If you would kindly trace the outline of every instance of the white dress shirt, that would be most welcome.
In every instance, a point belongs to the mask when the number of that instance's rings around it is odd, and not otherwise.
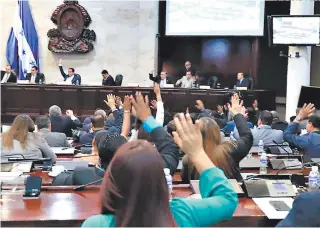
[[[30,82],[31,83],[35,83],[36,77],[36,75],[31,75]]]
[[[2,81],[1,79],[1,83],[6,83],[8,80],[10,76],[10,73],[5,73],[5,76],[4,74]]]
[[[72,79],[73,81],[74,76],[69,77],[71,76],[67,77],[68,78],[64,81],[68,84],[72,84]]]
[[[165,79],[161,79],[160,84],[160,88],[161,88],[165,87],[166,83],[166,77]]]
[[[192,77],[188,79],[187,78],[186,76],[183,76],[181,79],[176,82],[176,86],[182,85],[181,86],[181,88],[192,88],[194,81],[194,79]]]

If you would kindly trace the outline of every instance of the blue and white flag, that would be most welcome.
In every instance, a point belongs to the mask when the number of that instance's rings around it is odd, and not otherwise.
[[[8,63],[9,63],[19,76],[20,81],[21,80],[25,79],[26,74],[30,72],[32,66],[37,66],[39,69],[38,43],[38,37],[32,16],[31,10],[29,4],[29,0],[18,0],[16,4],[16,9],[14,13],[14,18],[12,26],[7,44],[6,55]]]

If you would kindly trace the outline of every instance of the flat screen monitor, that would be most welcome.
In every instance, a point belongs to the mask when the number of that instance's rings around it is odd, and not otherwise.
[[[302,108],[304,104],[313,103],[318,110],[320,107],[320,100],[318,94],[320,94],[320,87],[308,86],[302,86],[301,89],[298,103],[298,107]]]
[[[282,45],[287,46],[315,46],[320,44],[320,15],[308,15],[302,16],[292,15],[288,16],[268,16],[269,45],[272,46]]]
[[[247,0],[243,1],[237,0],[166,0],[166,35],[169,36],[263,36],[264,20],[264,10],[265,4],[264,0]]]

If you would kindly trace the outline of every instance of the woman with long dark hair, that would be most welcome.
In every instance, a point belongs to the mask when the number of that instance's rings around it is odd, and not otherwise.
[[[200,191],[203,199],[187,198],[183,199],[175,198],[169,201],[169,193],[163,169],[164,168],[163,161],[156,148],[148,142],[139,140],[127,143],[121,146],[110,163],[102,184],[101,194],[102,204],[101,214],[88,218],[82,225],[82,227],[110,227],[115,226],[124,227],[128,226],[141,227],[163,227],[186,226],[190,227],[209,226],[226,219],[230,219],[237,206],[238,201],[236,193],[224,174],[223,171],[216,167],[204,151],[202,144],[202,138],[199,125],[199,122],[194,125],[188,113],[186,119],[182,113],[179,118],[175,118],[175,123],[177,131],[173,133],[175,142],[189,157],[200,175]],[[145,102],[141,94],[137,94],[136,101],[132,96],[132,102],[135,107],[138,117],[143,123],[148,132],[152,133],[153,130],[161,127],[150,114],[148,97]]]
[[[1,134],[0,141],[1,139],[0,153],[2,162],[6,161],[10,157],[22,158],[31,159],[36,159],[44,157],[50,157],[54,163],[56,160],[56,156],[47,143],[43,137],[34,132],[35,126],[33,120],[27,115],[22,114],[17,116],[14,120],[10,129],[8,132]]]
[[[229,109],[233,116],[236,125],[239,130],[240,139],[236,141],[223,141],[221,137],[219,125],[212,119],[208,117],[204,117],[199,120],[202,134],[204,151],[215,165],[223,170],[228,178],[241,181],[242,179],[239,169],[239,163],[249,152],[252,146],[253,141],[253,137],[246,120],[243,115],[245,110],[240,101],[238,96],[234,95],[232,98],[231,105]],[[183,159],[183,167],[181,171],[181,178],[184,183],[189,183],[190,180],[194,180],[199,178],[199,175],[193,165],[189,160],[186,154]]]

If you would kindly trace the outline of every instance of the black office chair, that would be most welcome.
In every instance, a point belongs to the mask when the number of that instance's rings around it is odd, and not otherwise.
[[[249,84],[248,88],[249,90],[253,90],[253,79],[252,78],[248,78]]]
[[[115,86],[121,86],[122,85],[123,75],[119,74],[117,76],[116,74],[115,82]]]
[[[218,82],[218,78],[215,76],[210,76],[208,80],[207,85],[211,87],[209,88],[214,88],[212,89],[216,88],[217,82]]]

